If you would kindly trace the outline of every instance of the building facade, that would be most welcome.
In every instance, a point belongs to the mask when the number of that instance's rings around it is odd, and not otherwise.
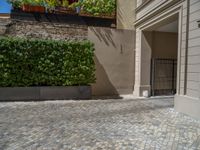
[[[88,27],[88,39],[92,41],[95,45],[96,76],[97,80],[96,84],[92,85],[93,89],[93,94],[96,96],[107,96],[132,94],[136,97],[147,96],[154,96],[175,95],[175,108],[177,111],[185,113],[200,119],[200,0],[121,0],[117,0],[117,11],[116,15],[117,29],[97,27],[99,28]],[[1,15],[5,13],[0,11]]]
[[[174,76],[176,82],[174,86],[176,90],[174,91],[175,97],[175,109],[180,112],[186,113],[195,117],[200,118],[200,30],[199,26],[200,14],[200,0],[137,0],[135,28],[136,28],[136,42],[135,53],[136,51],[135,77],[134,96],[142,96],[146,90],[148,93],[152,94],[152,90],[169,86],[170,79],[162,80],[167,76],[167,72],[169,65],[157,65],[157,71],[155,71],[155,64],[151,64],[157,62],[151,60],[175,60],[176,64]],[[151,86],[160,78],[160,84],[165,84],[161,81],[169,82],[166,84],[155,87]]]

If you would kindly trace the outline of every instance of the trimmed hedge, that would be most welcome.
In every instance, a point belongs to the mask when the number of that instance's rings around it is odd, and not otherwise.
[[[93,44],[88,41],[76,42],[53,41],[51,40],[38,40],[22,39],[6,37],[2,37],[0,40],[0,87],[19,87],[42,86],[60,86],[83,85],[88,85],[95,82],[95,66],[93,58],[94,56],[94,48]]]

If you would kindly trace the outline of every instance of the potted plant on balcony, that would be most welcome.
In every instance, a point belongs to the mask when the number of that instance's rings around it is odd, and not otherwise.
[[[45,11],[45,6],[44,8],[45,2],[44,0],[23,0],[21,1],[22,5],[22,10],[26,12],[37,12],[44,13]]]
[[[102,1],[98,0],[79,0],[79,1],[73,4],[73,7],[77,8],[78,6],[80,9],[79,15],[82,16],[100,17],[103,18],[115,18],[116,6],[116,0],[100,0]]]
[[[76,14],[75,8],[69,6],[73,3],[75,3],[73,2],[77,0],[61,0],[57,2],[59,3],[58,4],[55,8],[55,12],[58,13],[72,14]]]
[[[46,6],[48,13],[53,13],[55,10],[56,6],[60,5],[59,4],[57,0],[46,0]]]
[[[13,9],[20,9],[22,5],[22,1],[20,0],[7,0],[7,2],[11,4]]]

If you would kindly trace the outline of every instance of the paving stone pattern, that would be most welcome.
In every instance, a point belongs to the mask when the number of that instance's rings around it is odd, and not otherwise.
[[[66,150],[103,150],[159,150],[200,150],[200,121],[183,114],[175,112],[173,109],[173,99],[165,98],[167,99],[150,99],[146,100],[142,99],[132,100],[103,100],[79,101],[27,102],[18,102],[0,103],[0,150],[13,150],[17,149],[22,150]]]

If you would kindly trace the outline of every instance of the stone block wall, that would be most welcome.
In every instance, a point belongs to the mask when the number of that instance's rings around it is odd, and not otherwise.
[[[26,38],[34,38],[59,40],[83,40],[87,39],[87,35],[88,31],[87,26],[81,25],[69,24],[65,23],[61,23],[41,22],[33,21],[17,20],[13,20],[13,18],[7,27],[6,31],[4,35],[11,36]]]
[[[8,26],[11,22],[11,20],[7,18],[0,18],[0,35],[4,35],[6,32]]]

